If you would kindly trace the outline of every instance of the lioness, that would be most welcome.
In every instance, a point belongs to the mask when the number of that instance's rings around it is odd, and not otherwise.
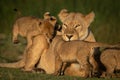
[[[96,41],[93,34],[89,28],[90,25],[93,21],[95,16],[94,12],[92,12],[86,15],[80,14],[82,13],[68,12],[68,10],[64,9],[62,9],[58,15],[60,20],[61,20],[62,24],[62,36],[65,41],[80,40],[82,40],[92,42],[96,42]],[[79,72],[80,73],[78,70],[80,66],[79,64],[74,64],[76,63],[72,64],[71,63],[70,67],[66,68],[66,73],[67,71],[68,75],[79,76]],[[96,64],[93,65],[97,65],[96,60],[95,62],[93,58],[93,62]]]
[[[87,15],[86,16],[80,13],[76,13],[72,12],[68,13],[69,12],[65,9],[62,9],[58,15],[60,19],[61,20],[63,25],[62,26],[62,36],[65,41],[77,40],[81,40],[95,42],[95,38],[94,38],[93,34],[89,29],[90,24],[93,22],[95,14],[92,12]]]
[[[52,43],[51,43],[49,48],[46,54],[45,54],[41,56],[45,56],[44,57],[43,61],[42,58],[41,58],[39,66],[39,68],[43,68],[48,74],[49,72],[47,70],[48,67],[49,71],[52,69],[55,74],[57,74],[57,71],[58,73],[61,67],[62,62],[75,62],[77,61],[80,65],[79,69],[78,70],[82,69],[83,72],[79,71],[82,73],[79,73],[79,76],[84,77],[88,76],[89,71],[89,67],[87,66],[92,65],[94,68],[95,64],[94,66],[92,61],[91,61],[93,58],[92,59],[93,55],[93,49],[96,47],[101,47],[99,46],[106,47],[114,47],[114,46],[106,44],[99,43],[93,42],[89,42],[77,40],[72,41],[68,42],[63,40],[61,36],[56,36],[52,41]],[[53,70],[54,68],[55,66],[55,70]],[[59,59],[59,61],[56,60]],[[51,62],[52,61],[54,62]],[[42,62],[44,63],[41,63]]]
[[[48,39],[50,39],[49,35],[50,36],[52,37],[54,32],[54,27],[48,20],[45,20],[41,21],[41,27],[39,28],[44,27],[44,32],[46,32],[46,34],[41,34],[37,35],[34,37],[32,39],[33,42],[31,46],[28,47],[30,48],[26,48],[27,50],[26,49],[22,59],[17,62],[13,63],[0,63],[0,67],[7,67],[16,68],[20,68],[24,67],[24,70],[27,71],[32,71],[32,70],[37,62],[38,62],[42,54],[43,53],[47,50],[45,49],[48,49],[49,45]]]
[[[47,33],[45,29],[47,28],[43,27],[47,25],[47,26],[51,25],[50,26],[52,25],[55,26],[56,22],[57,21],[55,17],[48,15],[46,15],[47,13],[46,14],[45,12],[44,17],[45,19],[43,20],[35,17],[30,17],[32,16],[18,18],[15,22],[13,26],[13,41],[14,43],[18,43],[19,42],[17,38],[19,34],[20,35],[23,37],[26,37],[27,39],[27,43],[28,43],[27,47],[28,47],[32,44],[32,40],[31,40],[33,36],[35,36],[39,34],[45,34],[50,38],[52,39],[51,33],[50,35],[48,34]],[[49,21],[51,24],[48,24],[48,22]],[[46,21],[44,20],[48,20],[48,21]],[[43,23],[45,24],[40,24]],[[46,17],[47,16],[47,18],[45,18]]]
[[[105,49],[102,53],[100,57],[101,62],[102,62],[106,69],[106,70],[102,75],[102,77],[113,77],[114,76],[114,72],[118,70],[120,70],[120,49]]]

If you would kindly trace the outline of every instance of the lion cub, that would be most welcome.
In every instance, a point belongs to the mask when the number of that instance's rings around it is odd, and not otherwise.
[[[23,58],[20,60],[16,62],[12,63],[0,63],[0,67],[4,67],[17,68],[23,68],[24,66],[24,70],[27,71],[32,71],[39,60],[42,54],[45,53],[49,46],[48,38],[50,40],[53,36],[54,30],[54,26],[47,20],[42,20],[40,24],[41,26],[39,27],[43,28],[43,33],[44,33],[46,34],[42,34],[36,35],[36,36],[32,38],[32,45],[29,46],[27,50],[26,48],[25,51],[23,55]]]
[[[18,18],[15,22],[13,26],[13,41],[14,43],[18,43],[19,42],[17,38],[18,36],[19,35],[23,37],[26,37],[27,39],[27,43],[28,43],[27,47],[31,45],[32,44],[32,40],[31,40],[33,36],[35,36],[39,34],[43,34],[48,36],[47,37],[52,39],[52,36],[47,34],[47,32],[46,27],[43,26],[51,26],[51,25],[55,26],[56,22],[57,21],[55,17],[48,15],[46,14],[48,14],[47,11],[44,15],[44,18],[46,19],[41,19],[34,17],[30,17],[32,16]],[[48,24],[48,20],[51,24],[48,25],[47,22]],[[47,15],[47,19],[46,17]]]
[[[82,40],[92,42],[96,42],[95,38],[91,30],[89,29],[90,25],[94,20],[95,15],[94,12],[90,12],[89,14],[85,15],[79,12],[69,12],[68,10],[64,9],[63,9],[59,12],[58,16],[62,23],[62,36],[63,40],[68,41],[78,40]],[[69,76],[70,75],[75,76],[79,76],[79,72],[80,74],[79,69],[80,65],[76,63],[72,63],[69,67],[66,68],[66,70]],[[98,65],[99,64],[95,63],[94,65]],[[97,51],[99,50],[95,49],[97,53]],[[97,61],[93,61],[95,62]]]
[[[113,77],[114,73],[114,71],[119,70],[120,70],[120,49],[105,49],[102,53],[100,57],[100,59],[102,63],[105,67],[106,68],[106,72],[105,73],[104,72],[102,76],[105,77],[105,76],[108,77]]]
[[[55,73],[53,74],[58,75],[59,73],[60,71],[61,73],[60,69],[61,71],[62,63],[66,62],[64,63],[78,62],[80,64],[80,68],[79,69],[81,73],[82,74],[79,76],[83,77],[87,77],[92,75],[89,74],[92,72],[95,72],[96,71],[95,66],[92,60],[94,59],[93,56],[94,58],[93,54],[94,55],[93,49],[97,47],[114,47],[116,46],[101,43],[95,42],[89,42],[77,40],[71,41],[67,42],[69,41],[65,41],[60,37],[62,36],[56,36],[53,40],[51,44],[49,50],[50,48],[53,55],[54,53],[55,57]],[[91,72],[91,67],[90,68],[91,64],[93,68]]]

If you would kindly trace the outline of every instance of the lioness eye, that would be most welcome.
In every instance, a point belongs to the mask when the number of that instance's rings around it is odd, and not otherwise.
[[[67,25],[65,24],[62,25],[64,26],[62,27],[67,28]]]
[[[82,25],[79,24],[74,27],[77,28]]]

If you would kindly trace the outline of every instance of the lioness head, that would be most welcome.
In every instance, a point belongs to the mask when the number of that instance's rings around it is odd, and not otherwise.
[[[65,41],[78,40],[79,39],[80,40],[84,40],[85,37],[87,37],[89,30],[88,32],[88,28],[91,23],[94,19],[94,12],[89,13],[88,15],[84,15],[80,13],[73,13],[75,12],[67,13],[69,12],[65,9],[62,9],[58,15],[58,16],[62,23],[62,36]]]

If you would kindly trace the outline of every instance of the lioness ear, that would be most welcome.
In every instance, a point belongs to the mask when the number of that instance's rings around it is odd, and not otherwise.
[[[85,21],[87,22],[88,26],[92,23],[90,22],[93,22],[95,16],[94,12],[90,12],[89,14],[85,16]]]
[[[44,19],[49,19],[51,15],[50,16],[50,12],[45,12],[44,15]]]
[[[54,27],[57,21],[56,17],[52,16],[51,16],[49,20],[50,20],[50,22]]]
[[[69,14],[67,9],[62,9],[58,15],[58,16],[62,23],[63,22],[64,22],[65,19],[68,15]]]

